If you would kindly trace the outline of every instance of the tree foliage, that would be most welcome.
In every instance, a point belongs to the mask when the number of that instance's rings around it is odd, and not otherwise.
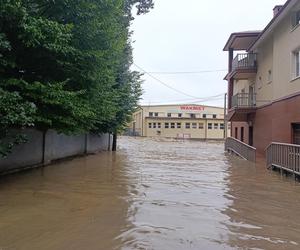
[[[130,24],[133,19],[132,8],[137,7],[137,14],[147,13],[153,6],[152,0],[6,0],[0,0],[0,131],[0,145],[4,144],[10,130],[32,126],[41,130],[53,129],[66,134],[77,134],[91,131],[96,133],[111,132],[119,130],[123,128],[136,106],[141,93],[140,80],[140,73],[130,71],[132,60],[132,51],[130,41]],[[8,144],[4,148],[10,148],[14,141],[13,137]]]

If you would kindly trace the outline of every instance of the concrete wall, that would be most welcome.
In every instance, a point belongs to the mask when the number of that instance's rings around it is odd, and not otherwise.
[[[100,151],[105,151],[109,150],[112,140],[110,135],[106,134],[99,136],[94,134],[74,136],[68,136],[63,134],[59,134],[55,131],[49,130],[44,137],[42,132],[32,129],[28,129],[23,133],[26,134],[28,139],[27,143],[16,146],[11,154],[10,154],[4,159],[0,158],[0,174],[19,170],[23,168],[44,165],[48,164],[55,160],[61,159],[73,156],[82,155],[86,153],[92,153]]]

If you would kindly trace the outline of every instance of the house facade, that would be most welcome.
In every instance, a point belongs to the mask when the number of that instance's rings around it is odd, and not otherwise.
[[[256,148],[258,153],[263,154],[266,148],[270,143],[275,142],[294,144],[300,144],[300,0],[290,0],[281,6],[275,6],[273,18],[263,31],[255,31],[239,32],[231,34],[223,50],[228,52],[228,65],[229,71],[225,78],[228,82],[228,113],[226,118],[231,124],[231,136],[247,144]]]
[[[133,114],[133,119],[128,128],[128,134],[132,135],[148,137],[158,137],[184,139],[225,139],[224,108],[198,105],[192,104],[180,105],[174,104],[176,105],[163,105],[141,106],[139,110]]]

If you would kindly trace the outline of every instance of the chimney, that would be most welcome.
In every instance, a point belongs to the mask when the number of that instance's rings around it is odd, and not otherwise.
[[[278,14],[283,6],[284,5],[276,5],[273,9],[273,13],[274,17]]]

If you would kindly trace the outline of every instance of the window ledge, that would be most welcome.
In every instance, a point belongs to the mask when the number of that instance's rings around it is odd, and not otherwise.
[[[290,82],[293,82],[299,79],[300,79],[300,76],[298,76],[290,80]]]

